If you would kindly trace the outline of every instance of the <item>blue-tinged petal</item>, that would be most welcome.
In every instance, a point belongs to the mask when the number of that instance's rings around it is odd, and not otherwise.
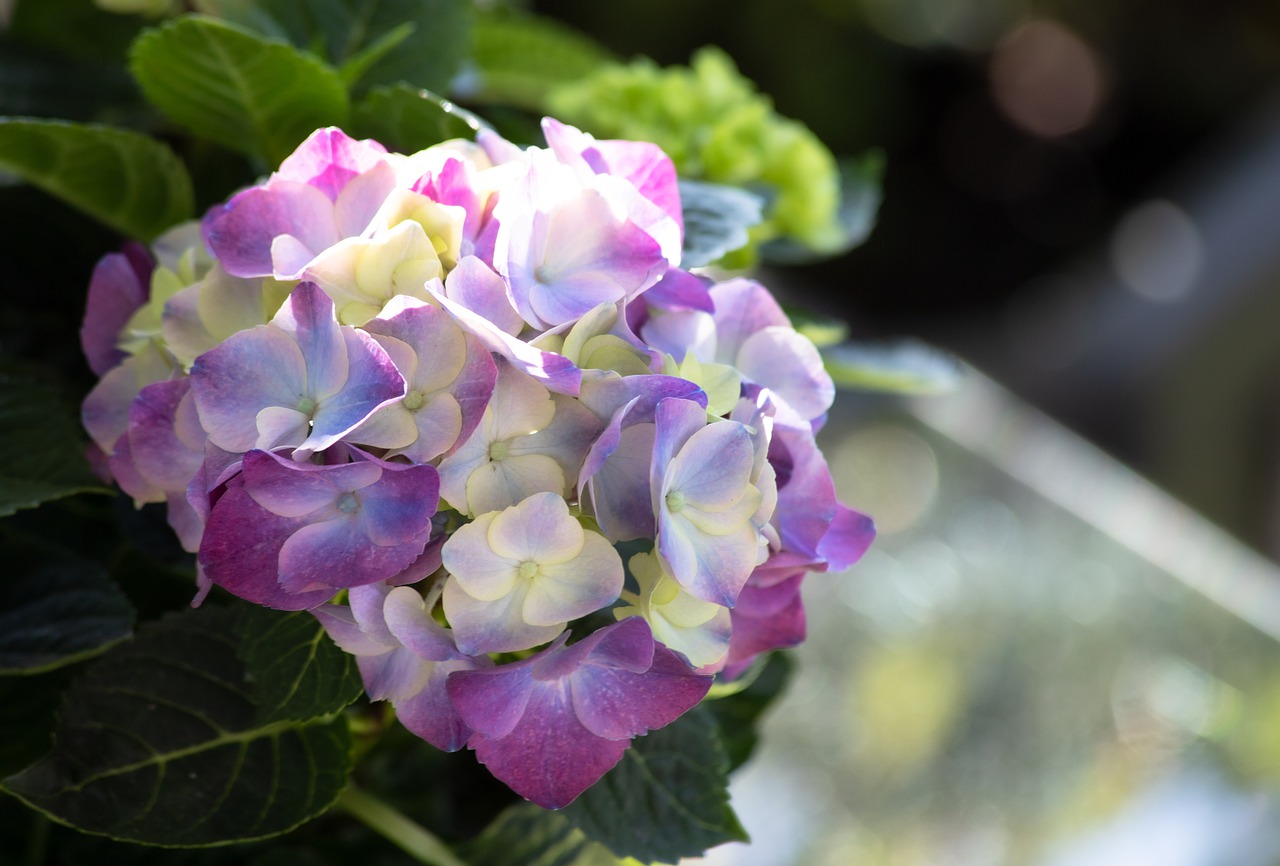
[[[120,333],[137,309],[146,303],[153,264],[150,256],[141,244],[129,243],[120,252],[106,255],[96,263],[90,282],[83,321],[79,333],[83,351],[92,371],[100,377],[125,358],[125,353],[117,347]]]
[[[306,361],[296,342],[286,333],[270,325],[263,325],[234,335],[218,346],[196,359],[191,371],[192,391],[201,422],[213,444],[229,452],[240,453],[253,449],[259,438],[257,415],[264,408],[271,406],[297,409],[307,395]]]
[[[342,514],[332,519],[299,527],[281,547],[279,558],[279,584],[287,592],[302,593],[322,588],[351,587],[378,582],[394,576],[415,561],[425,546],[429,530],[423,532],[419,540],[393,546],[382,546],[372,543],[356,519],[352,515]]]
[[[431,518],[437,511],[439,500],[439,477],[436,469],[428,465],[405,465],[375,461],[382,469],[380,481],[365,488],[358,494],[361,498],[360,519],[364,530],[372,542],[381,546],[400,545],[416,539],[431,526]]]
[[[818,351],[810,340],[789,327],[771,326],[754,333],[743,342],[733,363],[747,379],[779,396],[806,421],[820,417],[829,409],[834,399],[835,387]]]

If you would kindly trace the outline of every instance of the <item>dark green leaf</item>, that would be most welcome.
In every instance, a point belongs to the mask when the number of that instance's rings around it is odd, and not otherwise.
[[[686,269],[708,265],[726,254],[747,244],[749,240],[748,229],[762,221],[763,201],[757,196],[738,187],[681,179],[679,185],[685,230],[681,266]]]
[[[430,92],[402,84],[373,89],[353,110],[353,129],[356,136],[374,138],[391,150],[412,153],[442,141],[455,138],[472,139],[485,124],[473,114]]]
[[[55,51],[69,57],[119,60],[144,23],[140,17],[111,14],[84,0],[17,0],[7,34],[16,41]]]
[[[0,677],[0,730],[5,734],[0,739],[0,777],[10,775],[28,767],[48,752],[51,746],[55,715],[68,679],[68,671],[61,669],[38,675]]]
[[[130,54],[131,68],[148,100],[170,118],[198,135],[241,152],[262,157],[270,166],[280,163],[313,129],[346,123],[348,108],[345,86],[337,72],[323,62],[282,42],[271,42],[251,32],[210,18],[189,15],[143,35],[135,42]]]
[[[0,49],[0,116],[40,116],[82,121],[94,120],[106,106],[131,105],[141,101],[122,67],[84,63],[43,51],[6,43]]]
[[[120,129],[48,120],[0,118],[0,170],[10,172],[100,221],[132,237],[146,241],[194,213],[192,182],[184,166],[167,146],[144,135]]]
[[[719,726],[721,740],[728,755],[730,770],[736,769],[749,758],[758,741],[757,724],[761,715],[784,689],[793,671],[794,666],[789,655],[782,652],[773,652],[758,667],[754,667],[744,675],[744,679],[751,677],[741,690],[720,699],[708,701],[703,705],[715,718]]]
[[[551,19],[528,15],[509,16],[492,14],[477,17],[472,33],[474,73],[456,80],[453,91],[461,98],[510,104],[536,112],[545,111],[546,94],[555,85],[580,79],[613,59],[609,52],[585,35]]]
[[[728,762],[713,718],[705,709],[695,708],[671,725],[636,739],[619,764],[562,812],[590,838],[608,847],[615,855],[649,861],[674,862],[682,857],[700,855],[712,846],[729,841],[747,841],[747,836],[729,805],[727,789]]]
[[[260,725],[289,720],[304,721],[339,711],[357,699],[364,689],[352,656],[336,647],[315,617],[305,612],[286,613],[251,605],[242,611],[235,630],[240,643],[240,654],[248,670],[252,671],[259,698],[256,723]]]
[[[510,807],[499,815],[485,831],[470,843],[462,853],[470,866],[618,866],[619,860],[601,844],[592,841],[562,813],[545,810],[533,804],[525,803]]]
[[[0,516],[83,491],[105,491],[101,483],[90,472],[83,456],[84,444],[77,424],[56,388],[35,377],[0,370]]]
[[[55,731],[55,749],[37,764],[4,782],[5,789],[48,816],[81,830],[125,841],[176,847],[203,846],[263,838],[288,831],[328,809],[346,783],[350,767],[350,736],[344,716],[259,724],[261,700],[256,675],[240,658],[235,633],[238,614],[233,610],[208,606],[171,615],[140,629],[137,637],[93,662],[68,692]]]
[[[833,248],[817,251],[787,238],[778,238],[762,246],[761,253],[766,262],[778,264],[803,264],[826,259],[845,253],[864,243],[875,226],[882,197],[882,180],[885,167],[885,157],[883,151],[871,150],[859,158],[842,158],[839,163],[841,179],[841,201],[837,216],[844,239]]]
[[[132,607],[101,566],[46,544],[34,543],[5,533],[0,536],[0,556],[5,564],[5,580],[0,581],[0,674],[42,672],[97,655],[131,635],[134,615]]]
[[[469,54],[473,4],[454,0],[245,0],[198,0],[197,9],[249,28],[271,38],[286,39],[299,48],[316,52],[335,67],[342,67],[358,90],[375,85],[403,81],[416,86],[445,90]]]
[[[822,354],[827,370],[837,385],[864,390],[920,395],[946,393],[954,388],[963,374],[960,364],[952,357],[939,350],[914,340],[887,345],[848,343],[823,349]]]

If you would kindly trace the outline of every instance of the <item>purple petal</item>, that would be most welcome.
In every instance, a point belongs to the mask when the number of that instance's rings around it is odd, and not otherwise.
[[[337,199],[338,195],[351,179],[383,161],[387,150],[375,140],[353,140],[340,129],[331,127],[314,131],[280,166],[276,176],[284,179],[310,185],[322,191],[331,201]]]
[[[227,203],[213,208],[206,214],[202,226],[206,245],[227,272],[238,277],[265,277],[274,275],[284,279],[296,279],[301,269],[276,275],[272,252],[273,243],[277,237],[291,237],[312,256],[337,242],[341,237],[335,220],[333,204],[323,191],[311,185],[281,178],[263,186],[250,188],[232,197]]]
[[[333,509],[341,494],[369,486],[382,477],[380,467],[368,462],[358,462],[334,466],[321,466],[298,462],[271,452],[254,450],[245,454],[242,468],[245,489],[256,502],[268,511],[283,517],[305,517],[321,509]]]
[[[203,461],[203,430],[197,427],[201,439],[193,443],[182,439],[182,434],[191,435],[190,420],[184,417],[193,412],[193,402],[190,396],[190,379],[184,378],[151,384],[142,389],[129,407],[129,440],[134,451],[134,462],[140,474],[154,485],[168,492],[184,491]]]
[[[382,581],[399,573],[416,559],[425,546],[429,530],[422,533],[420,540],[387,547],[373,544],[356,518],[344,514],[329,520],[300,527],[284,543],[279,552],[279,583],[284,590],[294,593],[305,593],[323,587],[353,587]]]
[[[500,330],[512,336],[518,336],[524,326],[524,320],[512,304],[506,284],[500,276],[475,256],[467,256],[460,260],[445,282],[445,293],[452,301],[490,321]]]
[[[527,663],[518,662],[491,669],[456,672],[449,677],[447,688],[451,700],[466,724],[478,733],[489,737],[500,738],[509,735],[520,721],[535,686]]]
[[[475,336],[486,349],[505,358],[518,370],[539,382],[550,391],[577,397],[581,386],[582,372],[563,355],[539,350],[503,331],[483,317],[461,306],[442,294],[434,293],[436,300],[459,324],[467,332]]]
[[[432,516],[436,513],[439,501],[439,476],[435,467],[424,465],[405,466],[401,464],[377,462],[383,469],[380,480],[360,491],[360,520],[371,541],[379,546],[391,546],[407,543],[420,537],[423,532],[430,529]]]
[[[790,327],[790,320],[767,289],[755,281],[739,278],[714,286],[709,290],[715,306],[714,318],[716,326],[717,348],[715,360],[721,363],[734,364],[741,346],[750,336],[767,327],[776,326]]]
[[[859,560],[873,542],[876,532],[874,524],[871,518],[837,502],[837,513],[831,524],[818,549],[819,554],[827,560],[828,568],[833,571],[844,570]]]
[[[427,683],[415,696],[394,701],[398,720],[409,730],[441,750],[449,752],[457,751],[467,744],[472,732],[450,701],[447,685],[449,676],[456,672],[475,669],[480,663],[468,658],[463,658],[434,663]]]
[[[323,603],[335,593],[329,586],[313,591],[292,593],[284,589],[278,581],[280,551],[286,541],[304,522],[300,519],[279,517],[258,506],[241,487],[230,488],[217,502],[209,515],[199,552],[200,563],[209,579],[241,598],[269,607],[287,610],[309,609]]]
[[[593,736],[573,714],[570,700],[564,687],[544,686],[534,691],[518,727],[502,739],[492,739],[480,734],[473,735],[468,745],[475,750],[477,758],[496,777],[517,793],[544,808],[557,809],[565,807],[619,762],[631,742],[627,739],[609,740]]]
[[[149,294],[149,283],[153,265],[150,256],[142,245],[130,243],[119,253],[108,254],[98,261],[91,278],[80,336],[82,348],[91,370],[100,377],[126,356],[116,345],[120,332],[137,309],[147,302]]]
[[[749,583],[739,597],[739,605],[731,612],[733,627],[731,636],[728,660],[724,669],[725,678],[732,679],[739,675],[761,653],[796,645],[803,641],[806,634],[806,621],[800,591],[803,574],[799,574],[769,587],[759,587]]]
[[[573,679],[573,705],[578,718],[586,728],[597,736],[609,739],[629,738],[665,726],[699,703],[709,690],[713,677],[696,674],[685,661],[664,646],[655,644],[652,666],[642,674],[595,665],[585,665]],[[628,619],[644,622],[637,616]]]
[[[307,394],[306,360],[295,341],[287,334],[273,326],[263,325],[233,335],[221,344],[197,358],[191,369],[191,388],[202,425],[208,433],[211,442],[226,451],[240,453],[254,448],[259,439],[257,415],[265,407],[296,407]]]
[[[656,308],[669,311],[700,311],[708,313],[714,312],[715,306],[709,291],[709,283],[705,279],[678,268],[672,268],[654,285],[644,292],[642,296],[643,301]]]

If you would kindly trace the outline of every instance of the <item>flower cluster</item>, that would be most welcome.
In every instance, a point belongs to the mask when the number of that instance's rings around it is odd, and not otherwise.
[[[103,259],[93,277],[81,342],[99,381],[82,408],[99,466],[139,503],[162,502],[183,545],[196,554],[202,595],[215,585],[256,604],[314,613],[338,645],[356,657],[370,698],[391,701],[406,727],[441,749],[472,748],[498,779],[549,809],[566,805],[618,761],[633,737],[669,723],[703,699],[715,674],[737,676],[761,653],[803,638],[799,585],[805,572],[842,569],[859,557],[874,533],[868,519],[840,505],[814,436],[834,396],[819,355],[760,284],[741,278],[717,284],[681,269],[682,213],[673,164],[654,144],[600,140],[546,119],[547,148],[520,149],[490,132],[404,156],[330,128],[316,132],[267,179],[145,249],[133,246]]]

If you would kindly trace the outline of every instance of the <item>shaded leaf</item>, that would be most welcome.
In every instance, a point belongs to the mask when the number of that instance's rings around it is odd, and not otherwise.
[[[403,81],[416,86],[444,90],[458,72],[469,53],[473,4],[444,0],[226,0],[197,0],[197,8],[273,38],[285,39],[300,49],[315,51],[335,67],[342,67],[349,83],[359,90],[375,85]]]
[[[139,16],[126,16],[110,13],[85,0],[21,0],[15,4],[6,4],[14,11],[6,34],[17,42],[39,46],[70,57],[118,61],[145,22]]]
[[[820,348],[839,344],[849,338],[850,329],[848,323],[842,319],[827,316],[809,309],[784,304],[784,309],[794,328]]]
[[[714,719],[704,708],[695,708],[671,725],[636,739],[619,764],[562,812],[590,838],[609,848],[615,855],[649,861],[674,862],[682,857],[700,855],[712,846],[729,841],[746,841],[748,837],[729,804],[727,788],[728,761]]]
[[[238,616],[235,610],[208,606],[171,615],[140,629],[136,638],[97,659],[69,689],[57,724],[54,750],[37,764],[5,781],[4,789],[58,821],[88,832],[145,844],[186,847],[259,839],[285,832],[329,809],[346,783],[350,767],[350,737],[344,716],[261,724],[257,674],[240,659],[234,632]]]
[[[235,629],[240,645],[240,654],[248,670],[253,672],[259,698],[256,721],[259,726],[286,720],[307,720],[339,711],[355,701],[364,690],[353,656],[336,647],[315,617],[305,612],[282,612],[256,606],[243,608]]]
[[[184,166],[167,146],[139,133],[107,127],[48,120],[0,117],[0,170],[10,172],[109,226],[132,237],[147,241],[176,223],[191,217],[194,211],[192,182]]]
[[[728,758],[731,771],[742,765],[750,756],[758,741],[757,724],[761,715],[784,690],[794,669],[794,664],[787,653],[774,652],[742,677],[748,681],[742,684],[742,688],[720,699],[707,701],[703,705],[716,720]],[[736,685],[737,681],[726,685]]]
[[[864,390],[920,395],[946,393],[955,388],[964,372],[959,362],[946,353],[917,341],[904,341],[899,343],[884,345],[849,343],[823,349],[822,354],[827,370],[837,385]]]
[[[0,674],[43,672],[102,653],[112,645],[131,636],[134,614],[129,602],[98,564],[85,560],[50,545],[31,542],[6,533],[0,537],[0,556],[5,564],[5,579],[0,582]]]
[[[551,19],[529,15],[488,14],[477,17],[472,32],[474,70],[460,77],[451,91],[461,98],[510,104],[536,112],[545,111],[546,94],[555,85],[579,79],[614,59],[608,51],[585,35]]]
[[[37,377],[0,370],[0,516],[9,515],[20,509],[35,507],[41,503],[85,491],[108,492],[91,473],[83,456],[84,446],[78,425],[56,389]]]
[[[5,733],[0,739],[0,777],[10,775],[28,767],[48,752],[51,747],[55,715],[68,679],[67,670],[56,670],[41,675],[0,677],[0,729]]]
[[[764,202],[759,196],[737,187],[680,178],[679,184],[685,231],[681,267],[686,269],[708,265],[728,253],[746,245],[749,240],[748,229],[762,222]]]
[[[352,125],[354,135],[359,138],[374,138],[392,151],[412,153],[445,140],[457,138],[473,139],[477,131],[487,125],[475,115],[430,92],[401,83],[372,90],[353,110]]]
[[[619,866],[620,862],[605,846],[591,840],[561,812],[548,811],[528,802],[510,807],[503,812],[477,837],[462,852],[470,866]]]
[[[872,150],[857,158],[842,158],[839,163],[841,186],[841,200],[837,216],[843,237],[840,243],[829,249],[815,250],[787,238],[779,238],[762,245],[761,257],[767,262],[777,264],[802,264],[823,260],[846,253],[865,242],[875,226],[882,197],[882,180],[886,163],[884,153],[879,150]]]
[[[140,36],[130,51],[131,68],[147,99],[172,120],[196,134],[237,151],[262,157],[269,165],[277,165],[314,129],[346,123],[348,110],[346,90],[339,74],[320,60],[285,43],[269,41],[247,30],[210,18],[189,15]]]

